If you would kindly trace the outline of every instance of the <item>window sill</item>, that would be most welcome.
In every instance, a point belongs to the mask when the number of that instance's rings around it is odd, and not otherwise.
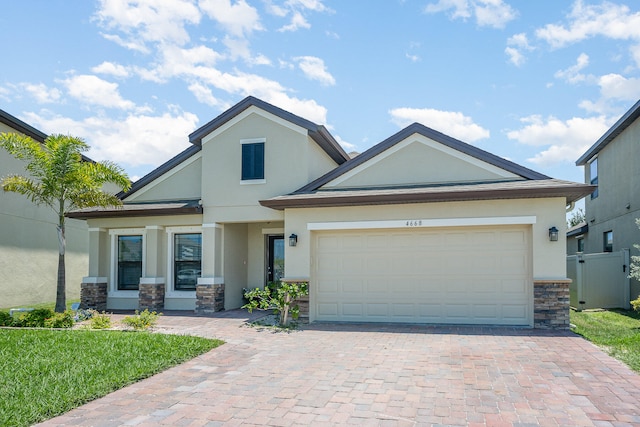
[[[262,184],[266,184],[266,179],[255,179],[251,180],[242,180],[240,181],[240,185],[251,185]]]

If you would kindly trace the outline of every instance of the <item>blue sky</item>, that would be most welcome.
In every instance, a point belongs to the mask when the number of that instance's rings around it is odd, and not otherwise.
[[[188,134],[250,94],[327,127],[348,151],[363,151],[415,121],[555,178],[583,181],[583,172],[573,162],[640,98],[640,3],[636,1],[556,0],[395,0],[381,1],[295,0],[27,0],[3,2],[0,29],[4,60],[0,72],[0,108],[47,133],[60,133],[83,137],[92,147],[89,156],[97,160],[110,159],[123,166],[132,178],[140,177],[189,146]]]

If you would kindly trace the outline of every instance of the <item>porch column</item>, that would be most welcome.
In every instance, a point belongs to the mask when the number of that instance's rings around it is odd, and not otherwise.
[[[160,311],[164,310],[166,280],[164,276],[164,266],[163,257],[166,252],[163,238],[164,234],[164,227],[155,225],[145,227],[146,231],[145,238],[146,242],[145,251],[145,269],[143,272],[143,276],[140,280],[138,305],[140,310],[147,309],[153,311]]]
[[[108,281],[107,277],[109,268],[109,236],[107,230],[103,228],[88,228],[89,240],[89,267],[88,276],[83,278],[81,285],[81,301],[80,308],[85,309],[94,309],[100,311],[105,311],[107,307]]]
[[[224,288],[223,263],[223,233],[224,229],[222,224],[214,223],[202,225],[202,273],[197,282],[196,289],[196,313],[205,314],[224,310]]]
[[[569,287],[572,279],[552,279],[546,280],[534,279],[534,328],[547,329],[569,329],[570,325],[569,312],[570,308],[569,293]]]

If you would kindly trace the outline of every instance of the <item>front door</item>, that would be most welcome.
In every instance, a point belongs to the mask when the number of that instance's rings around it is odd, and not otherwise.
[[[267,254],[267,270],[266,274],[267,284],[271,282],[279,282],[284,276],[284,235],[268,235]]]

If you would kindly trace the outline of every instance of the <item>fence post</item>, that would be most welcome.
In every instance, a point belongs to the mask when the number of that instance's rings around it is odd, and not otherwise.
[[[625,275],[624,282],[623,290],[624,294],[624,298],[625,304],[623,308],[627,309],[627,310],[631,308],[630,300],[635,298],[635,296],[632,297],[630,294],[630,279],[629,275],[630,271],[630,248],[625,248],[622,250],[623,254],[623,263],[624,267],[623,270]]]
[[[578,309],[582,310],[584,307],[585,296],[584,293],[583,268],[584,264],[583,254],[578,253],[575,259],[576,265],[576,284],[578,304]]]

